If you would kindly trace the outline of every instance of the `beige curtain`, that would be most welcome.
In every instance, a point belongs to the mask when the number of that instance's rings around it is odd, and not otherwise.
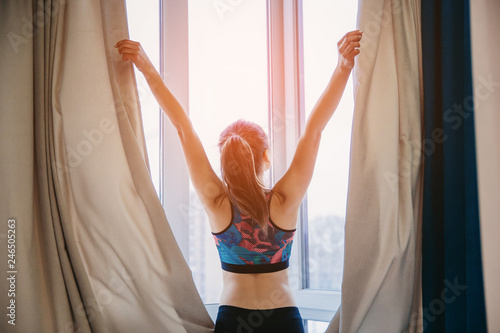
[[[420,238],[422,169],[421,139],[422,135],[421,89],[420,70],[420,1],[386,0],[359,0],[358,28],[364,31],[361,49],[354,75],[355,99],[348,198],[345,231],[345,253],[341,305],[326,332],[421,332],[421,301],[420,276],[421,246]]]
[[[500,250],[500,243],[498,239],[500,232],[499,218],[500,214],[500,150],[498,145],[500,141],[500,133],[499,129],[500,119],[499,107],[500,103],[500,65],[498,60],[500,56],[500,43],[496,42],[497,32],[500,28],[500,2],[487,0],[476,0],[470,2],[471,10],[471,32],[474,93],[474,107],[478,180],[481,238],[484,287],[488,332],[500,332],[500,318],[498,314],[500,306],[500,287],[498,280],[500,273],[500,261],[498,257]]]
[[[16,326],[7,323],[7,284],[0,284],[1,313],[0,332],[72,332],[78,329],[82,332],[204,332],[212,330],[213,324],[196,290],[191,273],[177,245],[150,179],[136,87],[131,63],[122,63],[113,44],[128,36],[124,0],[82,1],[59,0],[47,1],[11,1],[0,2],[1,47],[0,51],[1,145],[1,214],[0,233],[7,235],[8,219],[16,221]],[[8,271],[6,251],[2,250],[1,267],[2,274]],[[7,247],[7,238],[3,236],[1,247]]]

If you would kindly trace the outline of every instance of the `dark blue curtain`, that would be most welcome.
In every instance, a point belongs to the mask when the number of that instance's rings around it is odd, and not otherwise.
[[[425,160],[423,214],[423,264],[422,268],[424,332],[486,332],[486,321],[482,269],[477,186],[474,122],[474,106],[472,81],[469,0],[422,0],[422,35],[425,135]]]

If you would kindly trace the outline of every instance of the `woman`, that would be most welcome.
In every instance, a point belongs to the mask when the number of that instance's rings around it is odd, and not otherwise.
[[[166,86],[138,42],[122,39],[116,45],[123,61],[131,60],[144,75],[159,104],[178,132],[193,185],[208,215],[210,226],[220,255],[224,285],[214,332],[303,332],[302,319],[296,306],[288,280],[288,261],[296,225],[299,207],[311,180],[322,132],[337,107],[354,64],[354,58],[358,53],[363,32],[356,30],[346,34],[337,44],[339,55],[338,63],[328,85],[310,115],[298,144],[290,167],[272,189],[266,189],[262,180],[263,174],[270,166],[268,139],[261,127],[253,123],[240,120],[228,126],[221,134],[218,146],[220,150],[222,181],[213,171],[200,140],[182,107]]]

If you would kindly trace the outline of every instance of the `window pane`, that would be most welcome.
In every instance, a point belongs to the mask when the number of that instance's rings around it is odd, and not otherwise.
[[[189,50],[189,113],[194,127],[203,143],[209,159],[215,171],[220,176],[219,154],[217,144],[219,135],[226,126],[241,118],[258,123],[267,133],[268,125],[267,51],[267,27],[266,0],[239,2],[215,2],[203,0],[188,0]],[[190,264],[198,290],[205,303],[214,303],[219,302],[222,285],[222,274],[218,255],[205,212],[191,185],[190,192]]]
[[[159,70],[159,0],[127,0],[126,3],[130,40],[139,41],[155,67]],[[143,126],[144,128],[150,168],[152,180],[158,194],[159,192],[159,171],[160,165],[159,160],[160,156],[159,149],[159,115],[160,109],[143,75],[134,67],[142,113]]]
[[[309,333],[324,333],[327,328],[329,324],[329,322],[316,321],[310,320],[306,320],[306,325],[305,325],[307,329],[306,332]]]
[[[345,211],[347,194],[350,140],[352,120],[353,104],[352,80],[347,85],[343,98],[337,110],[324,131],[313,178],[307,193],[309,256],[308,254],[309,276],[309,288],[316,289],[340,290],[343,264]],[[303,2],[304,74],[306,118],[326,86],[337,63],[337,42],[347,31],[354,30],[357,10],[357,1],[346,2],[334,1],[310,0]]]

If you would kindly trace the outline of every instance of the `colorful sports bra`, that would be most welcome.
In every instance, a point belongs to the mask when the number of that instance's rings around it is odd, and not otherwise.
[[[231,223],[223,231],[216,233],[212,233],[219,253],[222,269],[232,272],[239,273],[264,273],[273,272],[285,269],[289,266],[289,259],[295,230],[284,230],[274,224],[270,217],[268,221],[268,230],[267,235],[264,234],[259,224],[250,217],[243,214],[231,203],[232,217]],[[267,195],[269,208],[272,195],[272,189]]]

